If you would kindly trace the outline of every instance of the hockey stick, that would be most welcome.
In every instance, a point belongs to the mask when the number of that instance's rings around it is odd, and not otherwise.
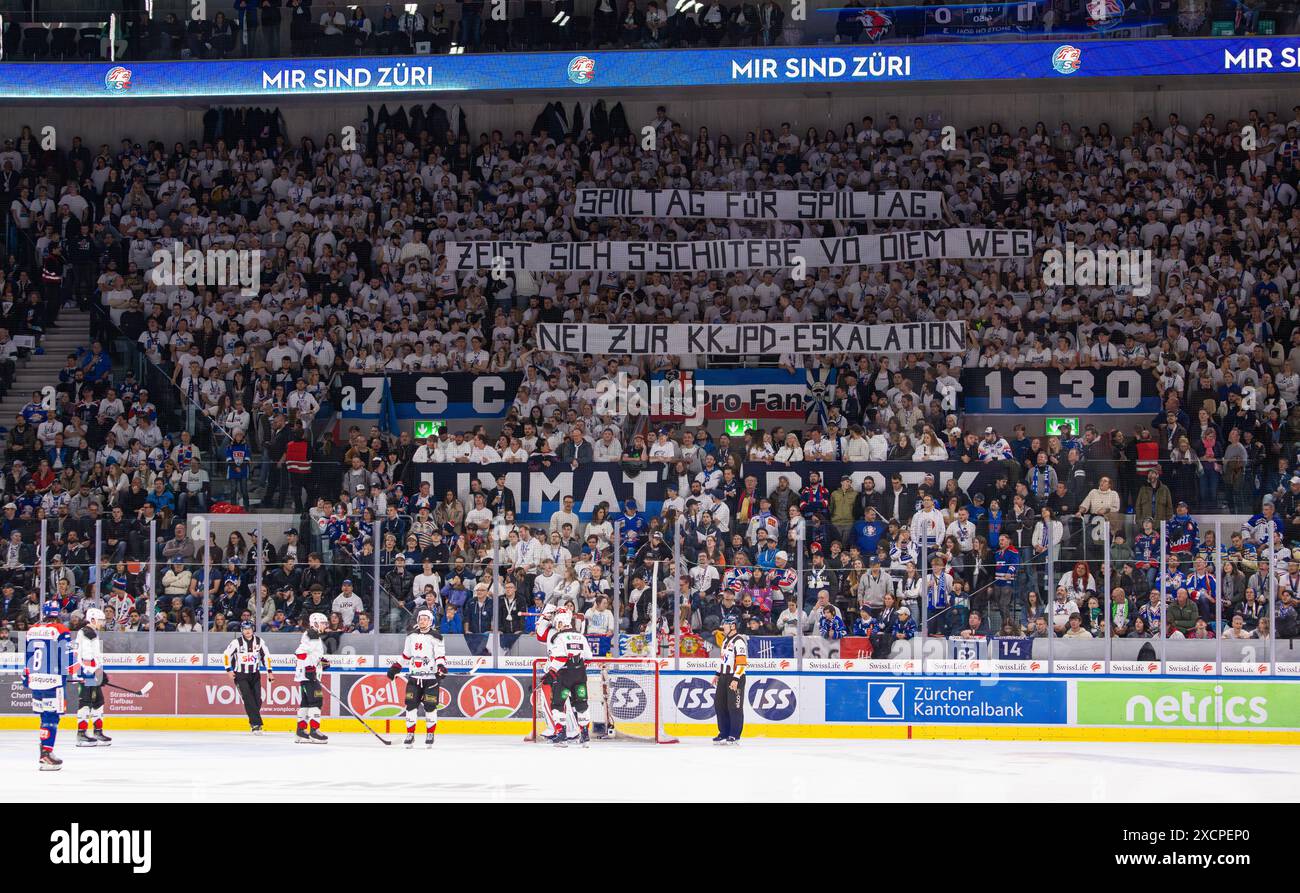
[[[112,688],[136,696],[144,696],[152,686],[152,684],[147,684],[145,690],[138,691],[109,682],[104,682],[102,687]]]
[[[336,698],[336,702],[346,710],[346,712],[359,722],[374,736],[385,745],[392,745],[392,741],[383,737],[372,728],[357,714],[353,711],[343,699]]]

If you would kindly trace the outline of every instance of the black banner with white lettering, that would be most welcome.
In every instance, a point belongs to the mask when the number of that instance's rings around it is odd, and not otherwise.
[[[1134,368],[1100,367],[1060,371],[1054,368],[1039,368],[1014,370],[969,368],[961,373],[963,410],[969,414],[1027,413],[1062,415],[1080,413],[1155,413],[1160,411],[1161,401],[1155,377],[1149,370]]]
[[[607,504],[612,517],[628,499],[634,499],[642,512],[659,514],[665,494],[664,484],[658,467],[638,471],[617,463],[589,463],[573,468],[571,464],[556,461],[546,468],[539,468],[526,463],[473,464],[467,463],[417,463],[412,466],[416,484],[426,481],[430,482],[432,492],[439,496],[450,490],[463,500],[471,491],[471,481],[477,479],[486,491],[496,487],[496,475],[505,474],[507,487],[516,495],[517,521],[529,523],[549,523],[551,516],[560,509],[564,495],[573,495],[575,500],[574,511],[585,519],[602,502]]]
[[[575,496],[574,511],[585,520],[598,505],[605,502],[613,514],[628,499],[634,499],[640,511],[653,515],[661,511],[667,484],[657,467],[639,471],[617,463],[587,463],[574,468],[570,464],[556,461],[549,468],[537,468],[525,463],[474,464],[466,463],[419,463],[412,466],[416,485],[427,480],[437,497],[450,490],[463,500],[470,495],[472,480],[478,480],[485,491],[495,487],[497,474],[506,475],[506,485],[516,496],[518,522],[544,525],[561,506],[564,495]],[[1006,467],[1000,463],[987,463],[882,461],[865,463],[803,462],[786,465],[745,462],[742,474],[755,476],[764,495],[777,487],[782,476],[797,490],[809,482],[810,472],[818,472],[828,490],[839,488],[841,477],[849,476],[856,492],[865,477],[875,478],[877,491],[887,490],[892,474],[900,473],[906,486],[913,488],[925,483],[929,474],[937,491],[954,477],[959,487],[968,494],[990,488]],[[675,482],[683,496],[688,491],[689,479]]]
[[[766,494],[778,487],[781,477],[786,477],[791,487],[797,490],[810,482],[810,473],[815,472],[821,475],[821,484],[831,491],[839,488],[843,477],[847,476],[852,480],[854,492],[860,490],[864,479],[870,477],[875,480],[878,493],[889,489],[890,480],[895,473],[900,474],[906,487],[915,488],[927,482],[927,476],[932,476],[936,494],[953,478],[965,493],[984,492],[994,485],[999,475],[1007,473],[1005,465],[995,462],[990,463],[882,461],[853,463],[837,462],[803,462],[787,464],[744,462],[743,476],[753,475],[758,479],[758,491]]]
[[[522,372],[500,372],[483,374],[443,372],[445,373],[341,374],[340,414],[344,418],[379,418],[383,413],[384,381],[389,382],[399,419],[447,418],[454,419],[499,418],[504,416],[513,402],[523,378]]]

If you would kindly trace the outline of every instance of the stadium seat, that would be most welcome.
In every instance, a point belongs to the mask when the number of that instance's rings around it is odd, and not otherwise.
[[[33,25],[23,29],[21,49],[21,55],[32,59],[43,58],[48,55],[50,30],[43,26]]]
[[[78,33],[76,28],[69,27],[52,28],[49,51],[51,56],[64,59],[77,54]]]
[[[94,60],[101,57],[101,42],[100,29],[93,27],[80,28],[77,50],[77,56],[85,60]]]

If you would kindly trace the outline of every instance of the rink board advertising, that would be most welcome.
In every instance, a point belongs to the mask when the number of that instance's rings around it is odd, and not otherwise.
[[[168,98],[409,93],[456,93],[468,91],[568,91],[774,84],[859,84],[1042,79],[1064,80],[1145,77],[1293,74],[1300,68],[1300,48],[1292,38],[1270,37],[1104,40],[1060,38],[1040,41],[879,46],[867,44],[814,47],[782,47],[656,51],[531,52],[525,66],[512,54],[425,56],[346,57],[300,60],[248,60],[97,63],[0,63],[0,99],[24,100]]]
[[[803,673],[779,669],[794,662],[777,658],[754,658],[755,668],[747,675],[746,704],[747,722],[798,726],[791,734],[815,734],[815,727],[908,725],[1169,728],[1188,730],[1300,730],[1300,682],[1190,678],[1126,679],[1033,678],[1009,675],[894,675],[850,669],[869,662],[805,661]],[[199,670],[113,670],[116,683],[145,692],[142,697],[110,689],[107,716],[200,717],[243,717],[239,695],[224,673],[207,668]],[[517,668],[467,674],[454,670],[442,682],[439,716],[443,719],[490,721],[531,719],[532,658],[512,658]],[[365,668],[330,672],[326,676],[324,716],[347,717],[343,704],[368,720],[403,720],[405,681]],[[662,669],[660,679],[660,720],[669,725],[711,724],[715,721],[713,671],[716,658],[681,658],[681,670]],[[279,674],[272,684],[263,680],[264,716],[295,716],[300,692],[288,674]],[[7,680],[0,703],[0,715],[31,717],[30,698],[17,680]],[[645,697],[618,700],[626,721],[649,720],[652,706]]]

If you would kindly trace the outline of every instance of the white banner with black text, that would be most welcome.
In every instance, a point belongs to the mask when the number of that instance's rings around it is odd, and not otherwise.
[[[696,355],[813,354],[943,352],[960,352],[965,349],[966,329],[964,321],[867,325],[828,323],[731,324],[538,324],[537,345],[540,350],[574,354],[645,354]]]
[[[851,191],[781,190],[743,192],[678,189],[644,190],[609,188],[585,188],[577,190],[574,214],[580,217],[616,217],[711,218],[737,220],[938,220],[942,212],[943,194],[935,191],[895,190],[876,193]]]
[[[616,241],[592,242],[446,242],[445,249],[449,269],[456,272],[487,270],[542,272],[682,272],[790,268],[803,264],[806,268],[903,263],[941,259],[1029,259],[1033,250],[1032,231],[975,228],[893,232],[851,237],[803,239],[738,239],[680,242]]]

